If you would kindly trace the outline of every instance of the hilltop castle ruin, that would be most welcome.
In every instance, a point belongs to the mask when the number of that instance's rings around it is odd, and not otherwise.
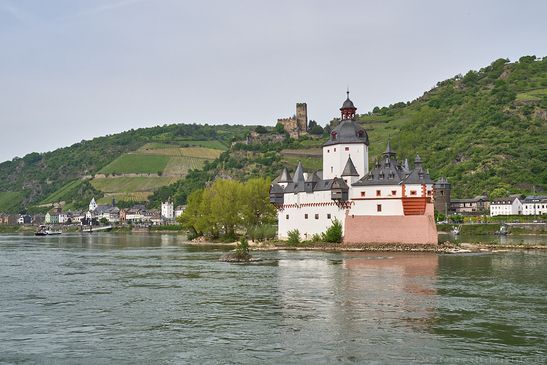
[[[307,110],[307,103],[296,103],[296,114],[289,118],[281,118],[277,120],[277,123],[282,124],[286,132],[293,138],[297,138],[303,135],[307,134],[308,123]]]

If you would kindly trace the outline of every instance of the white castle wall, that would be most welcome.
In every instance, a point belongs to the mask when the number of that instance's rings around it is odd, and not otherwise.
[[[363,143],[354,143],[352,144],[340,144],[325,146],[323,148],[323,179],[331,179],[335,177],[340,177],[347,161],[350,156],[359,175],[361,177],[368,173],[368,146]]]

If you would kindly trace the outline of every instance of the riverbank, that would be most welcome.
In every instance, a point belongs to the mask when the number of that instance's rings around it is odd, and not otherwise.
[[[320,243],[303,243],[296,245],[290,245],[283,242],[259,242],[249,241],[249,249],[254,252],[267,251],[312,251],[335,252],[395,252],[424,253],[437,253],[442,254],[472,252],[489,252],[517,250],[547,250],[547,245],[509,244],[467,243],[462,243],[458,244],[447,242],[441,243],[437,245],[423,245],[419,244],[415,245],[403,244],[384,244],[372,245],[368,244],[356,245],[352,245]],[[190,245],[201,246],[210,246],[223,247],[227,249],[236,248],[237,242],[221,243],[223,242],[210,242],[201,240],[188,242]]]

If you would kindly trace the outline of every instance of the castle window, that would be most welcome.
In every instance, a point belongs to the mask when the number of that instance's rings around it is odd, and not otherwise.
[[[330,153],[330,149],[327,149],[327,153]]]
[[[430,191],[429,189],[427,192],[427,195],[431,195],[432,193],[431,189]]]
[[[348,183],[348,180],[346,179],[343,180],[345,181],[343,182]]]
[[[289,219],[289,215],[287,213],[286,217],[287,221]]]
[[[319,219],[319,214],[315,214],[315,219]]]
[[[381,212],[382,210],[382,205],[381,204],[377,204],[377,212]]]
[[[331,173],[333,173],[333,167],[331,165]]]
[[[349,151],[349,147],[345,147],[345,151]]]
[[[392,190],[391,193],[392,196],[395,196],[396,194],[396,190]]]
[[[359,194],[361,194],[361,197],[365,197],[365,191],[363,191]]]
[[[336,148],[334,148],[334,152],[336,152]]]
[[[305,219],[308,219],[308,214],[305,214]]]
[[[416,196],[417,194],[416,190],[411,190],[410,193],[411,196]]]
[[[376,190],[376,196],[381,196],[381,191],[380,190]]]
[[[331,214],[327,214],[327,219],[331,219]]]

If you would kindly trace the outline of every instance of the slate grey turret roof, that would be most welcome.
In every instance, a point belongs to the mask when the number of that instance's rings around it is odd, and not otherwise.
[[[301,162],[298,162],[298,164],[293,177],[293,181],[294,183],[303,182],[305,181],[304,176],[304,171]]]
[[[356,169],[350,156],[347,161],[342,173],[341,176],[359,176],[359,175]]]
[[[292,178],[289,172],[288,171],[287,167],[284,167],[278,181],[280,183],[288,183],[292,181]]]
[[[343,143],[363,143],[369,145],[368,135],[364,129],[356,122],[352,120],[348,119],[344,120],[337,126],[332,130],[328,141],[323,145],[325,146],[338,144]]]

